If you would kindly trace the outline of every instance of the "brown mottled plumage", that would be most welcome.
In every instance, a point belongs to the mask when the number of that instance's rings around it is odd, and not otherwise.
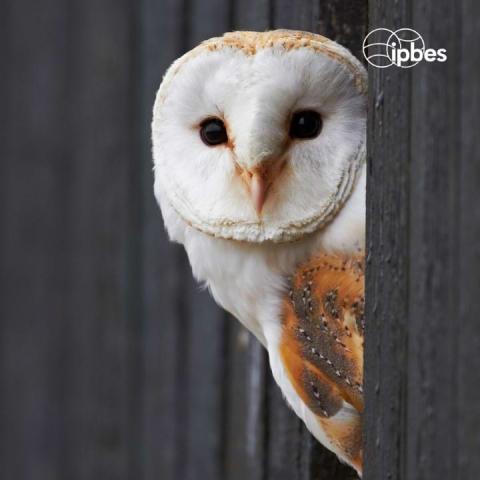
[[[362,439],[361,416],[363,409],[363,348],[364,326],[364,255],[360,253],[354,256],[345,256],[323,254],[315,257],[300,267],[290,281],[289,296],[283,301],[283,333],[280,346],[281,356],[291,381],[298,394],[316,416],[327,436],[344,454],[357,469],[361,471],[362,455]],[[359,415],[346,422],[335,417],[344,405],[344,401],[353,406]]]

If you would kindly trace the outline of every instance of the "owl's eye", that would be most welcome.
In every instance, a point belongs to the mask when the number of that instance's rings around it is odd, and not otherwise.
[[[225,126],[222,120],[215,118],[209,118],[200,123],[200,136],[202,140],[206,145],[211,146],[219,145],[228,141],[228,137]]]
[[[320,114],[312,110],[305,110],[294,113],[291,120],[289,133],[292,138],[307,139],[316,137],[320,133],[322,126],[322,120]]]

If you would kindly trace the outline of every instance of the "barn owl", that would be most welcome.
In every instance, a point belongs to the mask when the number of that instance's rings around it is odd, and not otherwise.
[[[318,440],[361,475],[362,459],[365,204],[366,120],[366,71],[347,49],[322,36],[304,32],[279,30],[267,32],[234,32],[205,41],[174,62],[165,75],[158,92],[153,110],[152,133],[155,178],[154,191],[170,238],[185,247],[194,276],[207,286],[217,303],[235,316],[267,348],[271,371],[289,405]]]

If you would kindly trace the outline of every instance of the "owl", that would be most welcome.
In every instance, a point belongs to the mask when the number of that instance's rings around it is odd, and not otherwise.
[[[206,285],[217,303],[238,319],[267,349],[272,374],[289,405],[322,444],[362,475],[362,451],[365,206],[366,119],[366,72],[360,62],[345,48],[322,36],[306,32],[278,30],[266,32],[233,32],[205,41],[175,61],[166,73],[158,91],[153,111],[152,134],[155,179],[154,190],[170,239],[184,245],[195,278]]]

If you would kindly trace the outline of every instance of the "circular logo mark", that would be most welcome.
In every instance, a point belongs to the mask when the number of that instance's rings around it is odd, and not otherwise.
[[[373,66],[379,68],[386,68],[396,63],[392,60],[392,56],[388,50],[392,49],[392,44],[395,43],[400,44],[400,40],[393,31],[385,28],[378,28],[371,31],[365,38],[363,44],[363,54],[368,63]],[[389,40],[391,44],[389,45]]]
[[[425,44],[421,35],[413,29],[407,28],[403,28],[397,30],[391,34],[387,41],[387,53],[390,57],[394,57],[391,62],[402,68],[410,68],[418,64],[423,59],[425,48]],[[400,49],[402,52],[398,53]]]
[[[369,64],[377,68],[386,68],[395,65],[402,68],[411,68],[420,62],[423,58],[425,48],[425,44],[420,34],[414,30],[409,28],[404,28],[394,31],[384,28],[377,28],[369,33],[365,38],[363,44],[363,53],[365,58]]]

